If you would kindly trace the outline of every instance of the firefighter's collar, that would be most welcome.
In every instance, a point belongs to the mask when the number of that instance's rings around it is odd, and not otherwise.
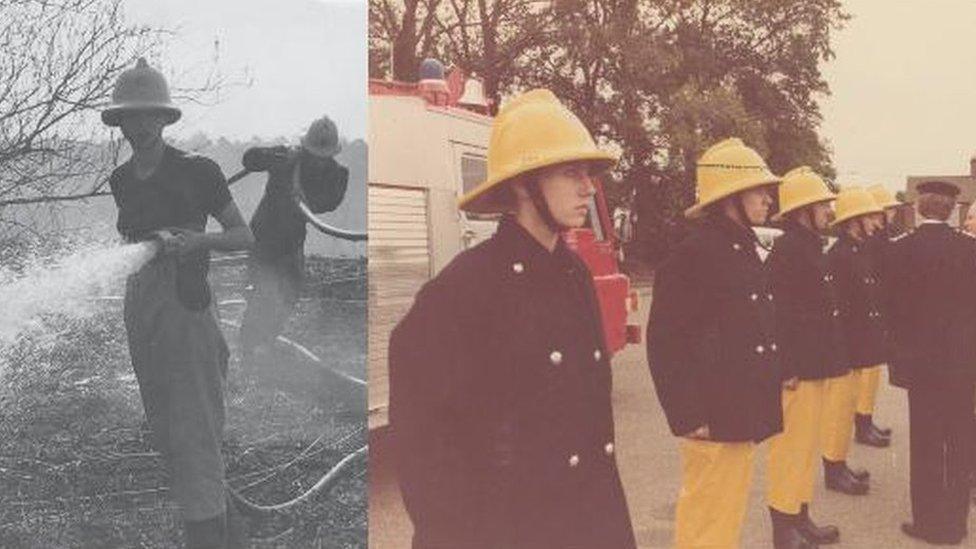
[[[495,237],[496,241],[506,253],[512,264],[512,271],[518,274],[527,273],[529,265],[543,265],[548,264],[556,267],[572,260],[567,256],[571,253],[560,235],[557,240],[555,249],[551,252],[537,240],[511,216],[505,215],[500,222]]]

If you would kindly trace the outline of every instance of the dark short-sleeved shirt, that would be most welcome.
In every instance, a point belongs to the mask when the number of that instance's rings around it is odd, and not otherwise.
[[[225,178],[219,166],[210,159],[166,146],[162,160],[156,171],[148,179],[140,180],[135,177],[131,160],[116,168],[111,175],[109,183],[119,211],[117,228],[122,235],[129,239],[137,240],[146,233],[168,227],[180,227],[204,230],[208,216],[219,214],[232,200]]]
[[[114,170],[109,181],[114,198],[119,210],[116,228],[127,240],[135,241],[145,239],[151,232],[169,227],[179,227],[201,231],[205,230],[208,216],[217,216],[232,200],[226,180],[219,166],[210,159],[166,146],[161,163],[150,177],[144,180],[136,179],[131,159]],[[202,309],[210,304],[210,290],[206,278],[209,267],[209,254],[204,250],[181,260],[177,276],[177,291],[182,303],[192,309]]]

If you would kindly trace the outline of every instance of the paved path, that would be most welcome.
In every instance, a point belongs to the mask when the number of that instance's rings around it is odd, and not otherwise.
[[[644,346],[632,346],[614,358],[614,403],[619,463],[639,545],[643,549],[670,547],[673,534],[674,502],[678,489],[679,463],[676,440],[671,436],[656,398],[646,364]],[[930,547],[913,541],[900,533],[899,524],[910,517],[908,493],[908,437],[907,399],[904,392],[883,382],[876,414],[877,423],[894,428],[893,445],[886,449],[876,449],[854,444],[849,463],[868,468],[872,474],[871,492],[868,496],[854,497],[824,491],[819,476],[813,510],[815,519],[839,525],[842,531],[842,542],[836,548],[876,549]],[[382,437],[375,437],[371,449],[370,472],[370,515],[369,532],[371,549],[408,549],[411,529],[390,474]],[[763,493],[766,450],[764,445],[757,454],[756,472],[742,543],[742,549],[771,547],[770,528]],[[970,518],[970,547],[976,547],[976,512]],[[644,294],[640,319],[646,321],[648,298]]]

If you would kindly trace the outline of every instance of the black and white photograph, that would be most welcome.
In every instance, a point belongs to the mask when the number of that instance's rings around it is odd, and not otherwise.
[[[367,321],[366,146],[367,6],[359,0],[218,0],[0,0],[0,548],[63,548],[366,548],[367,525],[366,325]]]

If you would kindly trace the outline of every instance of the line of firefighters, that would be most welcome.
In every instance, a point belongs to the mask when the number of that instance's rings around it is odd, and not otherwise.
[[[680,548],[731,548],[738,547],[758,442],[770,440],[767,495],[775,548],[802,549],[839,542],[838,527],[816,525],[810,518],[815,473],[822,460],[827,488],[856,496],[869,492],[869,473],[846,464],[851,438],[879,448],[889,445],[891,431],[875,426],[872,414],[883,366],[889,364],[892,383],[910,390],[912,520],[901,527],[907,535],[932,543],[960,543],[966,536],[976,353],[976,240],[946,224],[960,189],[937,180],[919,186],[919,229],[889,239],[889,220],[900,204],[882,188],[847,188],[836,194],[815,171],[801,166],[781,177],[772,173],[759,153],[732,137],[710,147],[696,165],[697,202],[684,213],[695,221],[691,233],[656,271],[647,338],[647,356],[658,397],[673,433],[681,439],[682,477],[676,512],[675,545]],[[628,549],[636,545],[616,464],[609,362],[591,276],[560,239],[563,230],[584,225],[594,177],[614,164],[617,156],[599,148],[581,121],[546,90],[534,90],[509,100],[492,123],[486,181],[460,199],[461,210],[504,214],[495,237],[461,254],[424,287],[390,339],[390,424],[403,499],[414,526],[413,548]],[[751,227],[767,223],[776,193],[780,207],[774,218],[785,230],[767,255]]]

